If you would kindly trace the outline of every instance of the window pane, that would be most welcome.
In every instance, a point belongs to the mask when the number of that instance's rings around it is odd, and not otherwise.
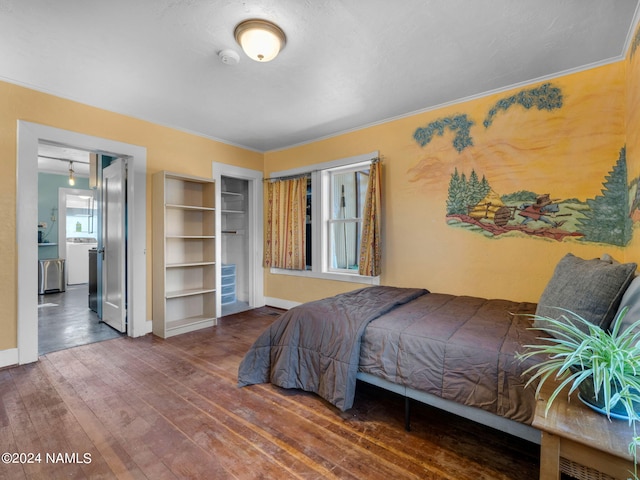
[[[348,221],[336,221],[330,223],[330,250],[331,254],[330,261],[330,268],[335,269],[341,269],[358,270],[358,253],[360,241],[360,222],[353,220]]]
[[[368,169],[365,171],[360,171],[356,173],[356,179],[358,186],[358,218],[362,218],[363,216],[364,205],[366,200],[366,194],[368,186],[369,178],[369,171]]]
[[[353,171],[345,173],[336,173],[332,174],[331,189],[332,193],[331,206],[331,219],[357,218],[361,218],[369,178],[368,169],[365,171]]]

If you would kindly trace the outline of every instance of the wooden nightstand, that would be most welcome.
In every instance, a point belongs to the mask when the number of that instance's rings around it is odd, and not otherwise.
[[[595,412],[581,402],[574,394],[569,402],[564,392],[556,397],[546,417],[544,413],[548,398],[553,390],[551,385],[545,386],[537,403],[533,425],[542,432],[540,468],[540,480],[559,480],[561,471],[578,479],[629,479],[633,470],[633,461],[627,447],[633,438],[633,430],[625,420],[610,420],[605,416]]]

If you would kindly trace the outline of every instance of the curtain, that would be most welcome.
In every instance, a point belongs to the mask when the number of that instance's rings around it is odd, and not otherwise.
[[[305,246],[306,203],[307,185],[307,176],[300,178],[274,181],[267,184],[267,219],[264,254],[264,267],[302,270],[306,269]]]
[[[362,226],[362,233],[359,256],[359,274],[366,276],[378,276],[381,272],[381,186],[381,164],[377,159],[371,163],[369,180],[364,207]]]

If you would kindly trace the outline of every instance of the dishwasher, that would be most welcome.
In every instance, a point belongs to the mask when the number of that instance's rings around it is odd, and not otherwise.
[[[66,248],[67,250],[67,263],[66,267],[67,271],[67,285],[85,284],[89,282],[89,251],[97,246],[96,239],[79,237],[80,238],[67,238]]]

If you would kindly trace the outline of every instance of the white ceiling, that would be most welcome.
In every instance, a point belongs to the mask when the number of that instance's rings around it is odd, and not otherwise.
[[[106,109],[262,152],[288,147],[508,87],[520,85],[623,58],[630,41],[639,0],[150,0],[0,0],[0,79]],[[256,17],[272,20],[287,33],[287,46],[273,62],[261,64],[244,57],[233,37],[234,26],[243,20]],[[216,54],[229,47],[242,54],[238,66],[223,65]]]
[[[38,171],[42,173],[47,173],[68,175],[70,166],[73,168],[74,175],[78,177],[89,177],[90,171],[90,152],[80,150],[64,146],[45,144],[41,143],[38,147]]]

